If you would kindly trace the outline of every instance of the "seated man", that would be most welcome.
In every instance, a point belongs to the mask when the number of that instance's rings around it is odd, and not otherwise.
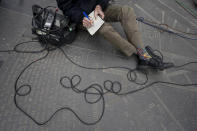
[[[88,14],[92,12],[94,9],[95,17],[101,16],[100,17],[105,20],[105,22],[102,27],[97,31],[101,35],[112,44],[114,45],[123,52],[126,56],[130,56],[134,53],[138,55],[139,61],[139,66],[148,67],[159,69],[163,70],[164,69],[172,67],[174,65],[171,63],[163,63],[163,61],[160,56],[157,56],[148,45],[146,48],[145,48],[142,42],[141,35],[138,29],[138,26],[136,21],[136,17],[134,11],[131,7],[127,6],[115,5],[111,5],[109,4],[109,0],[57,0],[58,7],[63,11],[64,15],[66,15],[70,17],[71,21],[80,25],[82,24],[84,28],[89,28],[93,25],[93,21],[92,20],[88,20],[87,18],[83,16],[83,11],[84,11]],[[120,34],[114,30],[114,29],[109,22],[121,22],[121,24],[127,37],[127,40],[120,36]]]

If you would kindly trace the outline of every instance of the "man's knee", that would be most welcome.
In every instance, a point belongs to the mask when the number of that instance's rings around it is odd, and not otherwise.
[[[112,26],[108,23],[106,21],[98,31],[98,33],[102,34],[106,34],[108,32],[112,30]]]
[[[134,9],[132,7],[125,5],[123,6],[122,7],[122,12],[123,16],[129,17],[128,16],[130,17],[135,16]]]

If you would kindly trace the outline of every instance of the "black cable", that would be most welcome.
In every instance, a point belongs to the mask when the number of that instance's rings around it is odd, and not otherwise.
[[[103,91],[101,86],[97,84],[93,84],[85,89],[86,90],[80,90],[76,88],[77,85],[74,85],[72,81],[77,76],[73,76],[71,79],[67,77],[62,78],[61,81],[66,78],[70,80],[71,80],[71,87],[67,87],[65,86],[61,83],[64,88],[71,88],[74,92],[78,93],[82,93],[84,94],[84,98],[87,103],[92,104],[96,103],[101,100],[102,100],[102,104],[103,106],[101,115],[97,121],[93,122],[87,122],[81,119],[77,113],[72,109],[69,107],[64,107],[60,108],[53,113],[46,121],[40,122],[38,121],[29,114],[18,104],[17,100],[17,96],[21,96],[22,97],[26,96],[30,94],[32,89],[31,85],[27,84],[24,84],[18,87],[18,82],[23,73],[32,65],[37,62],[44,59],[48,56],[49,52],[48,50],[46,54],[46,55],[32,62],[25,67],[20,73],[15,82],[15,89],[14,102],[17,108],[32,120],[38,125],[44,125],[48,123],[57,113],[63,110],[68,110],[72,112],[81,122],[87,125],[93,125],[99,122],[102,118],[104,113],[105,107],[105,101],[103,95]],[[99,99],[93,102],[87,99],[87,91],[91,89],[93,89],[97,91],[97,95],[98,93],[100,95]],[[27,92],[23,93],[20,93],[20,90],[24,88],[26,88],[28,89]],[[77,89],[77,91],[75,90]]]
[[[16,45],[13,50],[14,51],[18,53],[41,53],[46,50],[47,46],[46,44],[45,47],[42,49],[38,51],[30,51],[20,50],[17,48],[21,45],[29,43],[40,42],[38,41],[25,41],[27,42],[22,42]]]
[[[39,41],[25,41],[27,42],[23,42],[16,45],[13,50],[11,50],[7,51],[8,52],[12,51],[18,53],[40,53],[46,51],[47,51],[46,55],[32,62],[25,67],[20,73],[15,82],[15,89],[14,102],[17,108],[27,116],[38,125],[44,125],[48,123],[57,113],[63,110],[68,110],[74,114],[83,124],[89,125],[93,125],[99,122],[102,118],[104,114],[105,108],[105,102],[104,95],[108,93],[111,93],[115,95],[122,96],[132,94],[150,87],[153,85],[158,84],[166,84],[182,86],[192,86],[197,85],[197,84],[181,84],[169,82],[160,81],[156,81],[149,84],[147,84],[149,79],[148,78],[148,74],[145,72],[141,71],[141,73],[145,75],[146,77],[145,81],[141,83],[137,82],[137,76],[136,72],[141,70],[137,70],[137,68],[133,69],[126,67],[116,66],[118,67],[109,67],[101,68],[87,67],[80,65],[75,62],[70,58],[68,56],[62,48],[58,48],[71,63],[81,68],[90,70],[94,70],[115,69],[123,69],[127,71],[128,71],[127,76],[128,81],[129,81],[136,84],[136,85],[140,85],[142,87],[126,92],[121,92],[122,90],[122,86],[120,82],[118,81],[105,80],[102,85],[101,85],[94,83],[89,86],[83,90],[81,90],[77,88],[78,86],[81,82],[81,76],[77,75],[72,76],[71,78],[67,76],[64,76],[60,78],[60,83],[63,87],[67,89],[71,89],[76,93],[80,94],[84,94],[84,99],[87,103],[92,104],[94,104],[100,101],[101,101],[102,105],[102,110],[100,115],[96,121],[92,122],[87,122],[81,119],[77,113],[72,109],[69,107],[63,107],[58,109],[46,120],[42,122],[37,121],[34,117],[29,114],[18,104],[17,100],[17,96],[26,96],[30,94],[32,89],[31,85],[27,84],[24,84],[18,87],[18,81],[24,72],[32,65],[37,62],[46,58],[50,52],[51,51],[58,49],[56,48],[49,48],[47,43],[46,45],[42,50],[36,51],[30,51],[20,50],[17,48],[21,45],[29,43],[37,42]],[[86,96],[91,94],[92,95],[97,95],[98,99],[94,101],[88,100]],[[197,62],[190,62],[179,66],[175,66],[174,68],[178,68],[186,66],[190,64],[196,64]],[[26,88],[28,90],[24,93],[20,93],[20,90]],[[66,80],[71,83],[69,83],[70,87],[67,87],[68,84],[64,83],[65,79]],[[163,56],[161,52],[157,50],[154,51],[157,51],[161,56],[163,60]],[[97,92],[90,92],[90,89],[93,89]],[[78,78],[78,82],[73,82]],[[47,42],[44,36],[43,39]],[[2,51],[2,52],[6,52],[6,51]],[[133,72],[133,77],[132,75]]]
[[[192,40],[197,40],[197,36],[196,38],[190,37],[189,37],[183,34],[187,34],[186,33],[181,31],[181,34],[180,31],[176,32],[165,28],[161,26],[164,25],[168,25],[166,24],[158,24],[158,23],[146,20],[142,17],[138,17],[137,19],[136,17],[136,20],[145,24],[154,28],[161,30],[161,31],[176,35],[177,36],[181,37],[185,39]]]
[[[193,64],[197,64],[197,62],[189,62],[187,63],[186,63],[182,65],[173,66],[175,67],[173,68],[179,68],[187,66]]]
[[[68,60],[72,63],[77,66],[85,69],[98,70],[108,69],[117,68],[124,69],[128,70],[127,77],[128,81],[135,83],[136,85],[140,85],[142,87],[135,90],[132,90],[124,93],[120,93],[122,89],[122,84],[121,86],[120,82],[116,81],[113,82],[109,80],[104,81],[104,82],[103,86],[106,91],[107,89],[107,92],[113,93],[117,95],[126,95],[134,93],[140,91],[149,87],[156,84],[167,84],[181,86],[196,86],[197,84],[197,83],[189,84],[181,84],[170,82],[161,81],[157,81],[147,84],[149,79],[148,78],[148,74],[146,72],[142,72],[146,77],[146,78],[145,82],[141,83],[137,83],[136,81],[137,77],[136,73],[134,73],[136,71],[140,71],[136,69],[138,69],[139,68],[131,69],[127,67],[123,67],[119,66],[120,67],[113,67],[99,68],[85,67],[76,63],[71,59],[68,56],[63,49],[60,48],[60,49]],[[188,62],[188,63],[178,66],[174,66],[174,68],[178,68],[186,66],[192,64],[197,64],[197,62]],[[113,91],[115,90],[115,86],[113,85],[116,83],[118,83],[119,87],[118,86],[119,90],[117,92]],[[162,59],[163,61],[163,57],[162,53],[158,50],[154,50],[160,53],[158,54],[161,54]],[[110,82],[110,90],[106,85],[107,81],[109,84]],[[131,77],[131,76],[133,72],[135,76],[132,80]],[[148,69],[152,69],[151,67]]]
[[[99,122],[102,118],[104,114],[105,110],[105,100],[104,95],[108,93],[111,93],[118,96],[123,96],[132,94],[150,87],[157,84],[165,84],[181,86],[196,86],[197,84],[180,84],[171,82],[157,81],[147,84],[149,79],[148,78],[148,74],[145,72],[140,71],[146,76],[146,80],[144,82],[140,83],[136,82],[137,78],[137,76],[136,72],[139,71],[137,68],[133,69],[126,67],[116,66],[118,67],[93,68],[95,67],[86,67],[78,64],[71,59],[62,48],[58,48],[70,62],[75,65],[79,67],[85,69],[92,70],[115,69],[123,69],[128,71],[127,76],[128,81],[135,83],[136,85],[140,85],[142,87],[126,92],[122,92],[122,84],[118,81],[105,80],[102,85],[95,83],[94,83],[90,85],[86,88],[82,90],[78,88],[79,84],[81,83],[82,77],[78,75],[75,75],[71,77],[66,76],[62,76],[60,79],[60,84],[66,89],[71,89],[76,93],[85,95],[84,96],[84,100],[89,104],[94,104],[100,102],[102,103],[102,110],[100,114],[100,115],[96,121],[90,122],[85,121],[81,118],[79,116],[72,108],[68,107],[63,107],[58,109],[46,120],[42,122],[40,122],[28,113],[21,107],[17,101],[17,96],[22,97],[26,96],[30,94],[32,89],[31,85],[27,84],[24,84],[20,86],[18,86],[18,82],[21,77],[26,70],[35,63],[44,59],[48,56],[49,53],[57,48],[53,48],[53,50],[50,48],[45,47],[45,48],[39,51],[24,51],[18,50],[18,48],[17,47],[23,44],[31,42],[36,42],[34,41],[27,41],[29,42],[24,42],[17,44],[13,50],[14,51],[18,53],[39,53],[44,51],[48,52],[42,57],[32,62],[25,67],[20,73],[15,82],[15,87],[14,102],[17,108],[27,116],[38,125],[44,125],[51,121],[54,116],[61,111],[66,110],[67,110],[73,113],[79,121],[86,125],[93,125]],[[87,96],[89,95],[96,95],[97,99],[93,101],[89,100]],[[197,62],[190,62],[180,66],[176,66],[173,68],[178,68],[186,66],[190,64],[196,64]],[[23,93],[20,92],[20,90],[26,88],[27,88],[27,91]],[[158,52],[163,56],[161,52],[157,51]],[[65,81],[70,83],[69,84],[65,83]],[[90,90],[94,88],[94,91]],[[66,85],[70,85],[71,86],[66,86]],[[132,75],[133,72],[133,77]]]
[[[40,41],[35,41],[31,40],[33,41],[28,41],[22,42],[14,46],[14,48],[10,50],[0,50],[1,53],[8,53],[12,52],[21,53],[28,53],[32,54],[35,53],[41,53],[47,50],[48,49],[46,48],[51,49],[53,48],[49,48],[45,43],[45,47],[44,45],[43,49],[36,51],[21,50],[18,49],[19,46],[25,44],[38,42]]]

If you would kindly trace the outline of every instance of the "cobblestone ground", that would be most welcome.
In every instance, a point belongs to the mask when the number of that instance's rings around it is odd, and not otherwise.
[[[59,112],[47,125],[41,126],[37,125],[14,106],[14,87],[15,81],[22,69],[30,63],[46,54],[45,52],[34,54],[28,54],[9,52],[11,53],[0,53],[0,131],[94,131],[189,131],[197,131],[197,90],[195,86],[189,87],[184,87],[158,84],[137,93],[123,97],[119,97],[111,94],[105,96],[106,104],[106,110],[103,118],[98,124],[91,126],[87,126],[81,123],[71,112],[65,111]],[[82,82],[79,88],[84,88],[95,82],[102,85],[103,81],[107,79],[114,81],[120,81],[124,91],[135,89],[136,85],[127,81],[125,71],[118,69],[102,70],[96,71],[83,69],[76,66],[69,62],[64,56],[60,50],[55,50],[48,55],[46,59],[40,61],[26,70],[19,80],[19,85],[28,83],[33,87],[29,95],[17,98],[18,103],[25,111],[33,116],[36,120],[41,122],[47,120],[57,108],[68,106],[75,110],[84,121],[96,121],[101,112],[102,108],[101,102],[93,105],[85,103],[83,96],[75,93],[71,90],[67,90],[62,87],[59,82],[60,78],[66,75],[70,77],[76,74],[82,76]],[[30,40],[34,37],[31,33],[31,20],[32,16],[31,7],[35,3],[43,6],[52,5],[56,5],[55,0],[2,0],[0,4],[0,50],[8,50],[13,48],[17,43]],[[92,37],[86,32],[79,32],[76,41],[70,45],[64,46],[63,49],[74,61],[81,65],[94,67],[125,66],[135,69],[136,63],[135,57],[127,58],[105,40],[99,36]],[[159,22],[166,23],[175,28],[188,32],[195,32],[197,28],[197,21],[190,15],[172,0],[115,0],[115,4],[127,5],[133,7],[138,17],[144,17]],[[178,65],[191,61],[197,61],[197,41],[187,40],[176,36],[161,32],[139,22],[139,27],[143,37],[143,41],[145,45],[150,45],[163,53],[165,61],[172,61]],[[160,72],[149,71],[149,77],[150,81],[160,80],[181,83],[197,83],[196,77],[197,77],[196,65],[191,65],[179,70],[172,69]],[[42,48],[39,43],[32,43],[18,47],[24,50],[38,50]],[[113,25],[124,37],[124,34],[119,23],[113,23]],[[181,0],[184,2],[197,11],[193,5],[191,0]],[[143,80],[144,76],[139,75],[138,78]]]

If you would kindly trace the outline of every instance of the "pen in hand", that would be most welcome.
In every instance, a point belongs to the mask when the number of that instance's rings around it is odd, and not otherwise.
[[[83,12],[84,17],[85,16],[83,20],[83,26],[87,28],[90,28],[93,24],[93,20],[91,20],[91,18],[85,13],[87,12]]]
[[[83,14],[89,21],[90,19],[86,13],[84,11]]]

